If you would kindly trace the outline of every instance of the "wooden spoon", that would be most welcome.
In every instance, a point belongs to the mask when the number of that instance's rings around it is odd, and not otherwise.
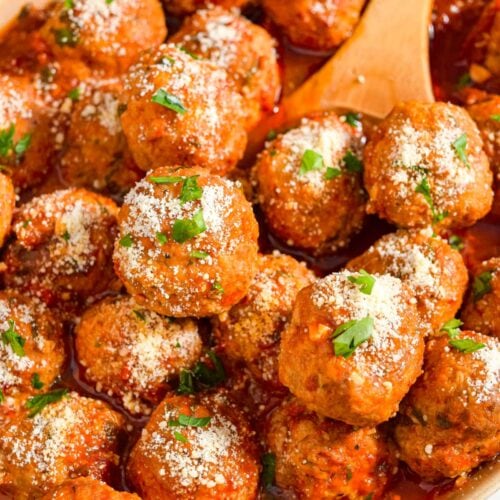
[[[278,121],[291,123],[311,112],[335,109],[353,110],[378,118],[384,118],[397,102],[404,100],[434,101],[430,74],[429,57],[429,34],[428,30],[433,0],[371,0],[352,36],[323,67],[282,102]]]

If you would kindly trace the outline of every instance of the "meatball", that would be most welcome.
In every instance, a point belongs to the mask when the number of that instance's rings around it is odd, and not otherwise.
[[[465,331],[460,334],[461,340],[444,337],[432,339],[427,343],[423,374],[411,389],[401,408],[394,431],[394,436],[398,446],[401,459],[424,479],[433,481],[447,477],[455,477],[472,469],[500,452],[500,399],[499,344],[497,340],[471,331]],[[462,344],[465,340],[482,347],[472,353]]]
[[[5,290],[0,293],[0,422],[18,409],[28,396],[37,393],[43,388],[48,388],[60,374],[65,358],[64,347],[62,337],[62,324],[40,301],[24,296],[13,290]]]
[[[219,314],[228,310],[246,295],[257,269],[257,242],[258,230],[251,206],[242,193],[231,181],[209,174],[204,168],[160,168],[151,172],[128,193],[119,215],[119,238],[115,244],[114,259],[116,271],[130,294],[134,296],[138,303],[158,313],[176,317],[201,317]]]
[[[196,10],[213,5],[221,6],[225,8],[242,7],[249,3],[252,0],[164,0],[165,7],[168,12],[178,16],[194,13]]]
[[[162,498],[218,498],[243,500],[256,498],[258,482],[258,468],[256,447],[253,442],[254,436],[242,415],[223,393],[199,396],[168,396],[155,411],[131,453],[127,468],[129,480],[144,500]]]
[[[15,205],[15,196],[14,187],[10,177],[0,173],[0,243],[0,247],[2,247],[6,238],[9,233]]]
[[[314,274],[293,258],[277,252],[271,255],[263,255],[259,257],[257,273],[245,298],[231,309],[214,320],[214,333],[228,357],[236,361],[244,361],[256,378],[271,383],[278,383],[277,360],[281,333],[290,317],[297,293],[314,281]]]
[[[498,187],[500,187],[500,96],[496,95],[489,95],[487,99],[483,101],[475,103],[467,107],[467,111],[476,123],[480,131],[484,146],[484,150],[490,162],[490,165],[494,175],[494,179]]]
[[[384,236],[363,254],[347,263],[347,268],[351,270],[364,270],[370,273],[386,273],[399,278],[405,282],[413,292],[417,300],[417,307],[420,320],[423,320],[425,333],[431,333],[439,330],[446,321],[454,317],[460,306],[468,284],[468,273],[460,253],[452,248],[446,241],[437,236],[433,236],[430,229],[422,230],[401,230]]]
[[[148,406],[141,405],[141,399],[154,404],[159,403],[167,388],[166,382],[183,369],[189,369],[198,359],[201,353],[202,344],[196,323],[191,320],[174,320],[143,309],[130,297],[122,296],[111,299],[106,299],[91,307],[85,312],[76,328],[76,341],[77,359],[84,368],[86,378],[96,384],[97,389],[110,395],[118,395],[128,410],[134,412],[148,412]]]
[[[435,103],[405,102],[397,105],[375,130],[365,149],[364,156],[365,163],[364,182],[370,198],[367,210],[401,227],[422,227],[430,225],[453,228],[469,226],[488,213],[491,207],[493,196],[491,187],[492,177],[487,158],[482,149],[482,141],[477,127],[465,110],[454,105],[439,102]]]
[[[271,415],[266,431],[266,444],[275,457],[275,478],[277,486],[286,490],[293,489],[299,498],[342,498],[351,499],[368,498],[377,499],[382,498],[384,489],[393,473],[397,470],[397,461],[390,453],[384,438],[376,428],[355,428],[344,423],[324,418],[308,410],[297,400],[293,398],[283,402]]]
[[[83,61],[91,67],[111,73],[119,73],[125,71],[137,58],[140,52],[160,44],[165,39],[167,32],[161,4],[158,0],[121,0],[117,1],[75,0],[56,0],[49,17],[41,29],[41,35],[57,59],[74,59]]]
[[[123,194],[127,191],[142,177],[141,170],[136,167],[128,150],[119,115],[121,109],[118,98],[119,88],[114,86],[101,88],[96,88],[76,102],[71,113],[69,127],[66,137],[65,151],[60,164],[60,171],[62,179],[68,186],[78,186],[119,195]]]
[[[362,165],[358,158],[359,141],[353,134],[353,128],[343,123],[332,112],[303,119],[299,127],[291,130],[269,142],[259,157],[253,169],[253,175],[257,188],[258,199],[268,225],[273,233],[290,245],[311,250],[321,251],[335,245],[345,245],[349,237],[361,227],[364,215],[364,193],[361,186],[360,174]]]
[[[244,111],[247,118],[247,129],[252,129],[259,121],[263,112],[272,111],[280,89],[280,78],[274,39],[263,28],[252,23],[234,10],[229,11],[222,8],[213,8],[199,11],[185,21],[181,28],[170,40],[192,53],[211,61],[220,68],[226,70],[234,82],[244,101]]]
[[[0,162],[5,172],[11,177],[16,188],[24,189],[35,185],[43,180],[48,171],[53,150],[53,143],[48,124],[48,118],[43,109],[43,104],[36,93],[28,78],[4,75],[0,75]]]
[[[46,401],[33,405],[30,414],[21,414],[9,424],[0,428],[0,489],[13,494],[14,498],[33,498],[50,491],[68,479],[83,476],[88,476],[98,479],[106,478],[117,466],[119,459],[117,452],[118,442],[124,423],[123,417],[103,402],[83,397],[73,392],[66,395],[60,390],[48,393]]]
[[[35,198],[19,208],[14,217],[13,228],[16,238],[7,246],[4,258],[6,269],[4,278],[7,285],[27,292],[40,298],[49,305],[64,304],[73,305],[93,295],[106,291],[115,279],[111,263],[114,237],[116,230],[116,217],[118,209],[112,200],[82,189],[69,189],[55,192]]]
[[[359,19],[365,0],[293,0],[286,2],[279,0],[263,0],[263,5],[266,12],[286,36],[293,45],[314,50],[329,51],[340,45],[344,41],[350,37]]]
[[[496,257],[482,263],[475,272],[470,293],[461,315],[465,328],[496,337],[500,339],[500,258]]]
[[[236,91],[226,71],[203,59],[196,59],[169,43],[144,53],[136,65],[131,68],[126,78],[125,89],[126,109],[121,116],[122,125],[132,154],[139,167],[145,170],[161,165],[192,165],[204,167],[217,174],[224,174],[233,168],[243,155],[246,143],[245,123],[243,99]]]
[[[367,275],[345,272],[331,274],[299,292],[294,307],[291,321],[283,333],[279,361],[279,374],[281,382],[309,409],[353,425],[375,425],[388,419],[396,413],[399,403],[421,371],[424,345],[423,334],[417,325],[418,319],[414,298],[406,285],[396,278],[386,275]]]
[[[43,496],[41,500],[141,500],[137,495],[125,492],[119,492],[114,490],[109,486],[98,480],[87,477],[79,477],[81,478],[71,479],[65,482],[56,488],[51,492]]]

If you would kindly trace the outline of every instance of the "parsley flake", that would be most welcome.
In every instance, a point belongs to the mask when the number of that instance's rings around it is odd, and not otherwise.
[[[192,219],[178,219],[174,222],[172,230],[172,236],[174,240],[179,243],[183,243],[188,240],[204,232],[207,228],[203,216],[203,212],[201,208],[193,215]]]
[[[493,276],[492,272],[488,271],[485,271],[474,278],[472,289],[474,303],[481,299],[485,295],[492,291],[491,283]]]
[[[179,385],[177,389],[177,393],[187,395],[195,393],[194,381],[192,372],[188,370],[181,370],[179,377]]]
[[[188,441],[188,439],[181,433],[177,431],[174,431],[174,438],[178,441],[183,443],[187,443]]]
[[[303,175],[307,173],[312,171],[321,170],[324,165],[323,156],[315,151],[308,148],[304,153],[302,157],[300,166],[299,171],[299,175]]]
[[[11,349],[16,355],[20,357],[24,357],[25,355],[24,347],[25,343],[25,339],[18,334],[15,329],[15,324],[13,320],[8,320],[9,328],[2,333],[2,340],[5,345],[10,345]]]
[[[168,241],[168,237],[162,232],[157,232],[156,234],[156,238],[158,242],[162,245],[167,243]]]
[[[66,241],[69,241],[70,239],[70,235],[68,231],[66,230],[65,230],[61,237]]]
[[[266,140],[270,141],[275,139],[276,138],[278,134],[276,130],[274,129],[270,129],[266,136]]]
[[[470,163],[467,156],[466,152],[467,144],[467,136],[464,132],[453,144],[453,147],[457,155],[461,161],[466,167],[470,169]]]
[[[179,50],[180,50],[188,55],[193,59],[197,60],[201,59],[199,55],[195,54],[183,46],[179,46]]]
[[[132,311],[137,318],[142,321],[146,321],[146,316],[144,312],[145,311],[139,310],[135,310],[135,309]]]
[[[224,292],[224,289],[221,283],[217,281],[215,281],[212,286],[212,289],[216,291],[221,294],[225,293]]]
[[[79,87],[75,87],[68,92],[68,97],[71,101],[75,102],[79,100],[81,95],[81,90]]]
[[[167,92],[163,89],[159,88],[152,97],[151,101],[182,115],[186,113],[187,110],[182,103],[179,98],[174,95]]]
[[[193,369],[193,375],[198,382],[204,386],[213,387],[221,383],[226,379],[226,375],[224,367],[219,357],[212,351],[208,351],[207,354],[214,366],[213,369],[203,362],[198,362]]]
[[[342,172],[340,169],[332,167],[327,167],[325,174],[325,179],[327,180],[331,180],[340,176]]]
[[[14,147],[14,150],[15,154],[19,157],[23,155],[27,150],[31,142],[32,134],[30,133],[25,133],[21,138]]]
[[[463,73],[459,78],[455,87],[459,90],[469,86],[472,85],[473,81],[470,74],[468,73]]]
[[[0,404],[1,404],[5,401],[5,397],[2,390],[0,388]]]
[[[362,294],[370,295],[374,286],[376,281],[374,277],[363,269],[359,271],[358,276],[348,276],[347,280],[354,284],[359,285],[359,289]]]
[[[353,152],[349,150],[344,156],[342,160],[348,172],[353,173],[361,173],[363,169],[363,165],[361,161]]]
[[[60,401],[63,397],[67,395],[69,389],[63,388],[65,389],[58,389],[48,393],[39,395],[33,397],[28,399],[25,405],[27,409],[31,410],[28,415],[29,418],[32,418],[42,411],[48,404],[52,404]]]
[[[199,186],[197,181],[199,176],[195,174],[195,176],[186,177],[183,182],[179,198],[180,198],[181,204],[191,201],[193,201],[201,199],[203,193],[203,189]]]
[[[456,337],[460,332],[460,328],[463,324],[462,320],[456,319],[455,318],[448,321],[442,326],[441,331],[445,332],[452,338]]]
[[[450,246],[455,250],[459,251],[463,249],[465,245],[464,244],[462,238],[456,235],[451,235],[448,241]]]
[[[473,339],[467,338],[461,339],[451,339],[448,344],[455,349],[459,350],[460,352],[467,353],[472,353],[485,347],[485,343],[476,343]]]
[[[205,417],[197,417],[183,414],[179,414],[178,419],[172,419],[168,421],[168,427],[176,427],[180,426],[187,427],[203,427],[207,426],[210,422],[212,417],[209,416]]]
[[[78,36],[74,31],[67,27],[59,29],[54,29],[52,30],[55,40],[58,45],[63,46],[76,47],[79,41]]]
[[[263,466],[261,477],[262,484],[266,488],[272,487],[275,481],[276,458],[274,453],[266,453],[261,457],[262,468]]]
[[[348,113],[344,115],[345,119],[345,122],[352,126],[353,127],[357,127],[360,125],[361,119],[360,115],[357,113],[348,112],[350,113]]]
[[[445,211],[440,213],[436,211],[433,199],[431,193],[431,189],[428,180],[427,176],[424,175],[419,183],[415,189],[416,193],[422,194],[429,207],[431,211],[433,224],[439,223],[448,216],[448,212]]]
[[[210,256],[209,255],[207,252],[196,250],[195,250],[190,253],[190,257],[192,258],[199,259],[205,259]]]
[[[184,178],[180,176],[163,176],[157,177],[151,176],[153,177],[149,177],[149,180],[154,183],[159,184],[173,184],[181,182],[185,179]]]
[[[349,358],[357,347],[361,344],[365,342],[371,337],[373,332],[374,322],[371,317],[368,316],[359,320],[351,320],[339,326],[335,331],[332,338],[334,350],[336,356],[341,356],[345,358]]]
[[[124,247],[127,248],[131,247],[133,244],[133,240],[131,235],[130,234],[126,234],[119,240],[119,244]]]
[[[40,375],[37,373],[33,373],[33,374],[31,378],[31,384],[34,389],[39,390],[43,388],[44,387],[44,383],[40,381]]]
[[[0,131],[0,157],[7,157],[13,148],[13,139],[15,131],[15,127],[13,123],[9,128]]]
[[[500,114],[492,114],[491,116],[490,114],[490,119],[494,121],[500,122]]]

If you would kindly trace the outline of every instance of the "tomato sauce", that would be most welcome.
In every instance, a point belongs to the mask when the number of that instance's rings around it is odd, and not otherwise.
[[[478,18],[486,0],[436,0],[431,31],[431,68],[436,99],[461,102],[457,84],[468,68],[467,52],[464,48],[465,32]],[[335,254],[314,257],[302,251],[291,248],[276,239],[266,228],[258,208],[255,208],[261,231],[260,243],[263,251],[277,249],[303,260],[320,275],[325,275],[342,267],[347,261],[363,252],[381,236],[394,230],[392,226],[372,216],[367,217],[363,230],[353,239],[348,247],[339,249]],[[129,490],[125,476],[125,465],[129,451],[136,441],[149,417],[130,415],[116,399],[95,391],[84,379],[82,367],[76,361],[72,327],[68,323],[66,339],[68,362],[60,384],[85,395],[104,400],[124,415],[127,421],[128,436],[122,444],[123,453],[119,471],[111,480],[111,485],[120,490]],[[268,22],[258,8],[252,8],[246,13],[253,21],[264,25],[278,39],[283,81],[283,95],[289,94],[322,65],[332,54],[322,54],[300,51],[290,46]],[[262,426],[266,415],[285,395],[286,391],[260,385],[249,377],[242,366],[232,366],[225,360],[228,377],[226,385],[245,406],[251,409],[257,430]],[[486,218],[470,228],[456,232],[464,241],[463,257],[471,270],[481,261],[500,254],[500,199],[498,195],[494,208]],[[21,17],[8,31],[0,45],[4,65],[6,51],[10,53],[12,67],[21,66],[39,65],[44,56],[41,48],[36,46],[36,38],[26,43],[26,28],[36,29],[43,19],[43,13],[31,13],[28,17]],[[452,488],[455,481],[448,480],[436,485],[424,482],[401,463],[400,471],[394,480],[387,497],[391,499],[419,500],[436,498],[442,493]],[[56,169],[44,185],[21,197],[24,199],[39,193],[61,188]],[[294,498],[291,493],[275,489],[261,493],[263,498]],[[500,82],[493,82],[483,89],[500,94]],[[180,20],[169,18],[169,33],[175,32]],[[210,337],[208,324],[202,320],[202,328],[209,346]],[[252,163],[256,152],[251,150],[244,163],[244,168]],[[262,131],[257,128],[254,137],[262,137]],[[16,23],[23,24],[23,29],[19,30]]]

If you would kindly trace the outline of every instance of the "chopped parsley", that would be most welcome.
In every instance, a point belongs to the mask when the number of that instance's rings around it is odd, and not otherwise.
[[[31,142],[32,133],[28,133],[24,134],[14,147],[14,151],[17,157],[18,156],[19,157],[23,155],[27,150]]]
[[[124,247],[127,248],[131,247],[133,244],[133,240],[131,235],[130,234],[126,234],[119,240],[119,244]]]
[[[181,370],[179,377],[179,384],[177,389],[177,393],[186,395],[193,394],[196,392],[194,384],[193,373],[188,370]]]
[[[163,89],[159,88],[152,97],[151,101],[171,110],[177,113],[184,114],[188,111],[187,110],[182,103],[179,98],[174,95],[167,92]]]
[[[63,388],[65,389],[58,389],[44,394],[38,395],[28,399],[25,405],[27,409],[31,410],[28,415],[29,418],[32,418],[39,413],[49,404],[55,403],[60,401],[63,397],[67,395],[69,389]]]
[[[453,144],[453,147],[457,155],[461,161],[466,167],[470,169],[470,163],[467,156],[466,152],[467,144],[467,136],[464,132]]]
[[[17,157],[21,157],[27,150],[31,142],[32,133],[28,133],[24,134],[17,143],[14,142],[15,126],[14,124],[11,124],[9,128],[0,131],[0,157],[4,158],[8,157],[13,152]]]
[[[44,387],[44,383],[40,381],[40,375],[37,373],[33,373],[33,374],[31,378],[31,384],[34,389],[39,390],[43,388]]]
[[[459,350],[460,352],[467,353],[472,353],[485,347],[485,344],[476,342],[472,339],[468,338],[461,339],[451,339],[448,344],[455,349]]]
[[[219,357],[212,351],[208,351],[207,354],[212,362],[214,367],[213,369],[203,362],[198,362],[194,368],[193,373],[197,381],[206,386],[213,387],[226,380],[226,375],[224,367]]]
[[[140,320],[142,321],[146,321],[146,316],[144,312],[144,311],[134,309],[133,312],[136,317]]]
[[[192,219],[178,219],[174,222],[172,230],[172,238],[178,243],[182,243],[204,232],[207,228],[203,216],[203,212],[201,208],[193,215]]]
[[[359,272],[358,276],[348,276],[348,280],[352,283],[358,285],[360,292],[365,294],[370,295],[376,280],[371,274],[362,269]]]
[[[181,433],[177,431],[174,431],[174,438],[178,441],[183,443],[187,443],[188,441],[188,439]]]
[[[5,397],[2,390],[0,388],[0,404],[1,404],[5,401]]]
[[[157,232],[156,234],[156,238],[158,242],[162,245],[167,243],[168,241],[168,239],[166,235],[162,232]]]
[[[276,138],[278,134],[276,130],[274,129],[270,129],[266,136],[266,140],[270,141],[275,139]]]
[[[207,426],[210,422],[212,417],[209,416],[205,417],[196,417],[188,415],[183,414],[179,414],[178,419],[172,419],[168,421],[168,427],[176,427],[180,426],[189,427],[203,427]]]
[[[163,65],[172,65],[175,63],[175,59],[171,57],[165,55],[161,57],[156,61],[156,64]]]
[[[224,292],[224,289],[221,283],[217,281],[215,281],[212,286],[212,289],[216,291],[221,294],[225,293]]]
[[[66,229],[62,235],[62,237],[65,241],[69,241],[70,239],[70,235],[68,231]]]
[[[491,116],[490,114],[490,119],[494,121],[500,122],[500,114],[492,114]]]
[[[74,8],[74,1],[72,0],[64,0],[64,8],[69,10]]]
[[[368,340],[372,336],[374,324],[373,319],[368,316],[359,320],[351,320],[339,326],[335,331],[332,338],[335,355],[349,358],[357,347]]]
[[[299,175],[303,175],[309,172],[323,169],[324,163],[323,156],[315,151],[308,148],[304,153],[302,157],[300,166],[299,171]]]
[[[351,173],[361,173],[363,169],[363,165],[361,161],[353,152],[349,150],[344,156],[342,160],[345,166],[347,171]]]
[[[195,54],[183,46],[179,46],[179,50],[180,50],[188,55],[192,58],[196,60],[197,60],[201,59],[199,55]]]
[[[274,485],[275,480],[276,458],[274,453],[266,453],[261,457],[262,469],[261,480],[264,487],[268,488]]]
[[[180,198],[181,204],[187,203],[186,202],[198,200],[202,198],[203,191],[202,187],[199,186],[197,181],[199,176],[195,174],[195,176],[186,177],[183,182],[179,198]]]
[[[459,236],[455,235],[451,235],[448,241],[450,246],[455,250],[459,251],[463,249],[464,245],[463,241]]]
[[[75,87],[68,92],[68,97],[71,101],[75,102],[79,100],[81,95],[81,90],[79,87]]]
[[[185,179],[184,178],[180,176],[162,176],[158,177],[152,176],[153,177],[149,177],[149,180],[154,183],[159,184],[173,184],[181,182]]]
[[[210,256],[209,255],[207,252],[196,250],[195,250],[190,253],[190,257],[192,258],[199,259],[205,259]]]
[[[345,114],[345,122],[352,126],[353,127],[357,127],[360,125],[361,119],[360,115],[357,113],[348,112],[350,113]]]
[[[342,174],[342,171],[340,169],[332,167],[327,167],[325,174],[325,179],[327,180],[331,180],[338,177]]]
[[[459,78],[455,87],[459,90],[469,86],[472,85],[473,81],[470,74],[468,73],[463,73]]]
[[[422,194],[425,200],[429,206],[431,211],[433,224],[439,223],[448,216],[448,212],[445,211],[441,213],[437,212],[434,203],[431,193],[431,190],[429,185],[427,176],[424,175],[419,183],[415,189],[416,193]]]
[[[460,332],[460,328],[463,324],[462,320],[456,319],[455,318],[448,321],[442,326],[441,331],[445,332],[452,338],[456,337]]]
[[[105,3],[108,5],[112,4],[114,0],[105,0]]]
[[[15,324],[13,320],[8,320],[9,328],[2,333],[2,340],[5,345],[10,345],[12,350],[16,355],[20,357],[24,357],[25,355],[24,347],[25,343],[25,339],[18,334],[15,329]]]
[[[474,278],[472,289],[474,303],[479,300],[487,294],[492,291],[491,283],[493,276],[492,272],[488,271],[485,271]]]
[[[54,35],[55,40],[58,45],[63,46],[76,47],[79,41],[78,36],[74,31],[67,27],[64,27],[60,29],[53,29],[52,31]]]

